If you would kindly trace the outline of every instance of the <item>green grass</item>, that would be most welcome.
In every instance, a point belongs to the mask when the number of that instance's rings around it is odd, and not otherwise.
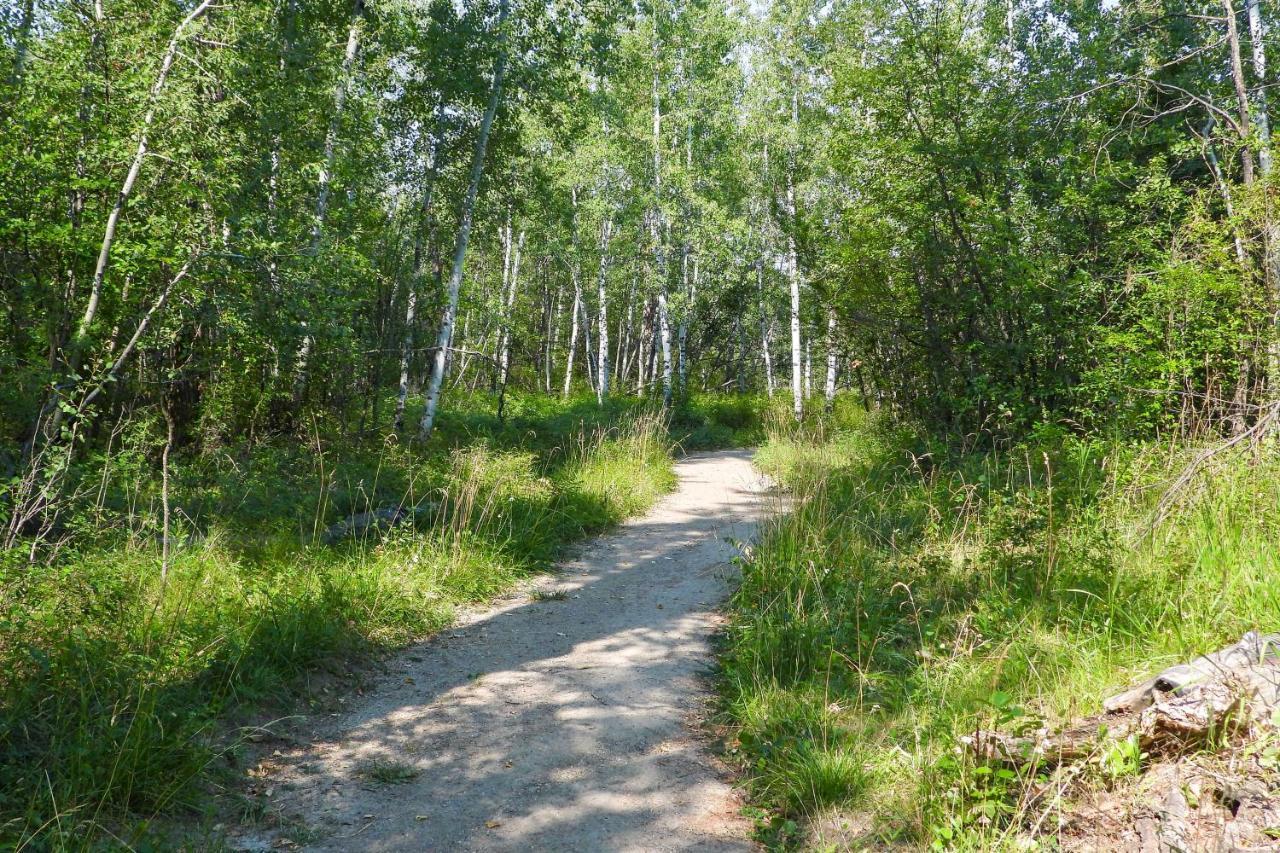
[[[282,440],[250,447],[211,447],[175,458],[173,496],[176,524],[171,565],[163,578],[158,540],[159,490],[153,437],[144,432],[86,461],[74,479],[79,501],[64,514],[64,546],[49,560],[29,565],[25,552],[0,553],[0,848],[61,849],[146,840],[154,818],[208,810],[211,794],[242,774],[239,725],[262,720],[267,710],[284,714],[317,697],[307,686],[326,673],[342,682],[353,659],[374,657],[448,625],[459,604],[484,600],[548,565],[564,545],[645,510],[675,483],[665,423],[640,401],[618,400],[599,410],[593,400],[552,401],[515,396],[503,422],[481,400],[456,402],[427,446],[411,446],[389,439],[310,438],[307,446]],[[386,506],[423,507],[413,523],[332,546],[319,542],[325,527],[348,514]]]
[[[1035,720],[1059,721],[1098,711],[1102,699],[1151,671],[1238,639],[1247,629],[1272,629],[1280,602],[1280,462],[1228,456],[1196,479],[1168,517],[1152,528],[1155,505],[1172,477],[1192,457],[1189,448],[1114,444],[1046,431],[1040,439],[996,452],[960,452],[843,405],[835,417],[797,429],[778,419],[757,461],[791,491],[793,512],[765,526],[735,598],[723,653],[725,710],[753,795],[772,820],[762,820],[762,836],[780,845],[805,835],[790,828],[837,812],[864,830],[857,844],[972,849],[1014,847],[1041,815],[1025,801],[1029,778],[958,757],[958,738],[980,726],[1013,730]]]

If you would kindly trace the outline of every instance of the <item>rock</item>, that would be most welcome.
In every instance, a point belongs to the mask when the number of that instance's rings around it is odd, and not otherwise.
[[[373,532],[385,531],[411,520],[416,517],[436,512],[435,504],[423,503],[414,507],[398,506],[380,508],[372,511],[353,514],[329,526],[321,536],[321,542],[329,546],[353,537],[363,538]]]

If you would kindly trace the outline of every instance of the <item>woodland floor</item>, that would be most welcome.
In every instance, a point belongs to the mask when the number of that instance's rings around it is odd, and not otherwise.
[[[751,850],[749,824],[724,769],[711,756],[698,730],[712,692],[706,678],[719,605],[730,591],[738,542],[749,540],[765,507],[765,483],[745,450],[693,455],[677,463],[679,487],[649,514],[585,545],[577,556],[512,597],[464,616],[456,627],[392,659],[387,674],[344,715],[316,720],[301,745],[263,758],[253,774],[282,817],[279,829],[229,829],[233,848],[252,850],[299,846],[317,850]]]

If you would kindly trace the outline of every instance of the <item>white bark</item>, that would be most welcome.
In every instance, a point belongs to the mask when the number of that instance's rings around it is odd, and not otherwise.
[[[504,26],[509,14],[509,0],[503,0],[497,24],[502,45],[494,67],[492,89],[477,137],[468,189],[462,205],[452,267],[447,289],[447,302],[438,337],[429,386],[419,431],[422,438],[428,437],[433,428],[446,366],[447,350],[451,341],[475,204],[483,169],[490,130],[499,104],[508,59]]]
[[[609,356],[609,347],[607,281],[609,262],[609,254],[612,225],[611,220],[607,214],[601,224],[600,247],[600,262],[597,280],[598,318],[597,402],[602,405],[609,392],[610,373]]]
[[[795,237],[789,228],[787,240],[787,262],[790,291],[791,314],[790,319],[791,341],[791,373],[794,417],[798,421],[802,420],[804,409],[802,379],[801,323],[800,319],[801,305],[799,268]],[[789,180],[787,190],[787,201],[789,210],[794,217],[794,188]]]
[[[355,62],[359,49],[361,26],[365,0],[355,0],[348,37],[334,98],[334,107],[325,137],[323,161],[318,178],[318,187],[310,242],[307,251],[308,257],[314,257],[318,254],[323,238],[323,229],[329,201],[338,138]],[[306,319],[301,322],[303,337],[295,361],[295,375],[293,393],[295,403],[300,401],[305,391],[308,378],[309,357],[314,346],[314,341]]]
[[[34,18],[34,0],[24,0],[21,16],[18,27],[15,50],[15,55],[10,78],[10,85],[16,88],[22,81],[25,68],[26,58],[29,51],[28,46]]]
[[[661,162],[661,125],[662,121],[659,68],[659,48],[655,21],[654,51],[654,66],[652,80],[652,146],[654,197],[654,205],[650,220],[650,227],[654,248],[656,274],[658,278],[658,314],[657,318],[663,363],[663,408],[670,407],[672,395],[671,340],[667,293],[667,271],[663,229]]]
[[[136,148],[130,167],[107,220],[90,290],[89,300],[73,341],[71,367],[73,373],[78,365],[78,353],[96,318],[100,304],[103,285],[120,219],[135,186],[148,151],[149,135],[156,113],[159,97],[164,87],[176,56],[179,45],[191,24],[206,13],[213,6],[213,0],[202,0],[177,26],[168,44],[157,75],[148,94],[147,107],[143,117]]]
[[[592,352],[591,325],[587,310],[585,297],[579,301],[580,325],[584,339],[583,358],[588,385],[593,393],[598,393],[598,384],[591,357]]]
[[[319,176],[311,239],[308,249],[308,255],[314,255],[318,252],[323,235],[323,228],[329,201],[337,144],[342,118],[349,92],[355,61],[358,54],[365,0],[355,0],[348,37],[334,97],[334,104],[324,143],[323,160]]]
[[[404,413],[409,387],[409,374],[414,345],[414,329],[418,291],[425,273],[427,258],[425,239],[431,213],[436,173],[436,147],[433,141],[428,167],[414,243],[413,265],[407,289],[404,326],[401,353],[399,382],[395,410],[394,428],[398,431],[403,428]]]
[[[804,381],[804,393],[806,401],[812,397],[812,338],[805,341]]]
[[[522,253],[526,235],[522,228],[515,242],[513,259],[510,265],[506,292],[503,297],[502,312],[501,344],[499,358],[500,392],[504,397],[510,373],[511,325],[513,307],[517,290]],[[508,224],[508,241],[510,241],[511,226]]]
[[[763,277],[763,261],[756,261],[758,295],[760,306],[760,334],[762,359],[768,397],[773,398],[775,388],[771,350],[770,346],[772,335],[771,328],[772,324],[769,320],[767,306],[764,298]]]
[[[1267,79],[1265,45],[1265,30],[1259,7],[1259,0],[1245,0],[1252,48],[1252,62],[1255,78],[1255,96],[1256,102],[1252,113],[1259,140],[1259,163],[1261,172],[1264,178],[1269,175],[1272,165],[1272,155],[1270,149],[1270,132],[1266,93],[1266,83]]]
[[[573,278],[574,299],[571,314],[571,327],[562,396],[567,399],[570,394],[576,351],[579,334],[579,313],[581,309],[582,295],[581,284],[577,270],[573,268],[571,274]]]
[[[835,343],[835,337],[837,326],[837,320],[834,308],[829,307],[827,314],[826,356],[826,377],[824,393],[826,409],[829,413],[833,409],[836,389],[837,373],[837,363]]]
[[[792,96],[792,123],[795,136],[788,166],[786,200],[788,221],[787,248],[787,262],[789,278],[791,303],[791,345],[793,410],[796,421],[803,420],[804,407],[801,370],[800,275],[796,238],[797,210],[795,188],[796,148],[798,144],[798,86],[793,85]]]

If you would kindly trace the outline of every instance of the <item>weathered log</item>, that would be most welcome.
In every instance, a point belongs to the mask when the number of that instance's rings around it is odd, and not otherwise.
[[[1104,713],[1088,717],[1055,734],[1047,726],[1024,736],[982,729],[962,739],[962,748],[979,758],[1017,765],[1034,763],[1063,764],[1097,755],[1101,747],[1136,735],[1142,750],[1157,750],[1185,745],[1232,727],[1237,729],[1269,724],[1274,711],[1280,707],[1280,635],[1249,633],[1239,642],[1220,651],[1165,670],[1149,680],[1104,702]]]
[[[1168,668],[1147,681],[1122,693],[1104,700],[1103,707],[1109,714],[1145,708],[1153,703],[1156,693],[1183,695],[1193,686],[1204,681],[1222,677],[1232,672],[1259,664],[1268,659],[1280,656],[1280,634],[1259,635],[1255,632],[1249,632],[1237,643],[1213,654],[1200,656],[1189,662]]]

